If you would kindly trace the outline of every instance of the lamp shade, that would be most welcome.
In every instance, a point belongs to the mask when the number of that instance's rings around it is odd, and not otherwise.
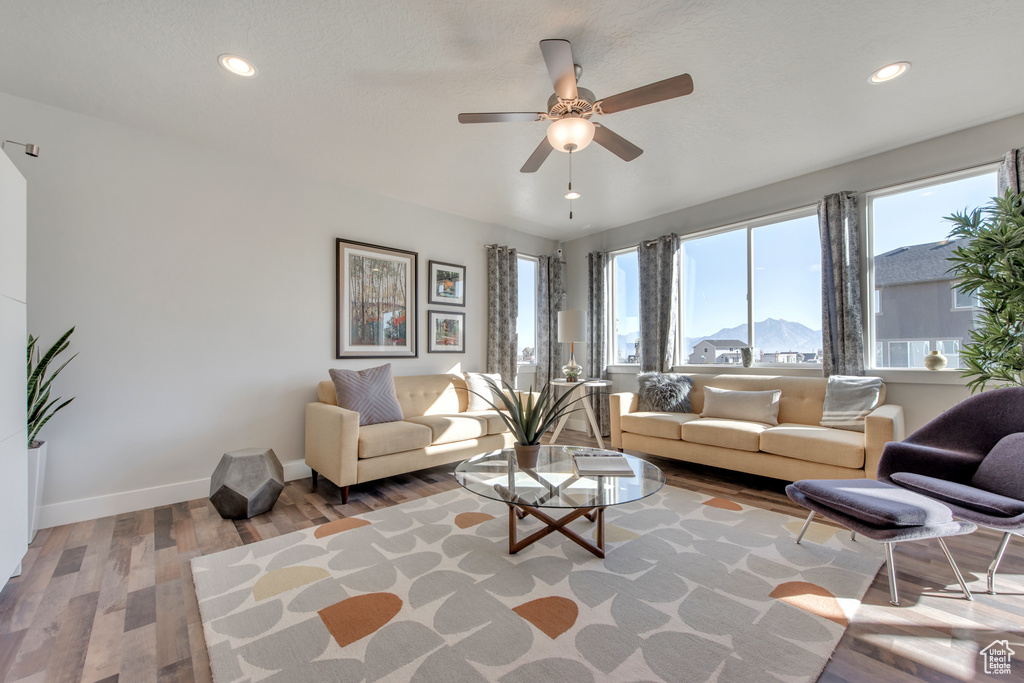
[[[579,151],[588,146],[595,136],[595,125],[587,119],[571,116],[554,121],[547,130],[547,137],[549,142],[554,149],[562,152]]]
[[[558,342],[581,342],[586,340],[586,311],[582,310],[558,311]]]

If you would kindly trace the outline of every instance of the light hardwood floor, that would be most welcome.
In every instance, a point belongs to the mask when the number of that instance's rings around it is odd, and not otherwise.
[[[210,673],[188,561],[195,557],[456,488],[449,465],[354,487],[346,506],[329,483],[312,494],[309,479],[289,482],[272,512],[247,521],[223,521],[205,498],[41,531],[24,559],[23,573],[9,582],[0,594],[0,678],[6,681],[112,683],[210,681]],[[1024,539],[1014,539],[1003,563],[995,597],[984,594],[984,574],[999,539],[994,533],[982,532],[950,540],[949,546],[977,597],[974,603],[964,601],[936,542],[903,543],[895,552],[903,607],[890,607],[884,568],[880,571],[820,680],[824,682],[1024,680]],[[803,518],[807,513],[786,498],[782,482],[651,457],[667,473],[668,484]],[[995,640],[1008,639],[1017,652],[1012,676],[984,676],[979,650]],[[560,442],[595,445],[578,432],[568,432]]]

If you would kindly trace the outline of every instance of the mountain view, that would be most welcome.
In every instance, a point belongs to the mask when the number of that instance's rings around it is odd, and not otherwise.
[[[770,318],[755,323],[755,345],[757,349],[770,352],[783,351],[813,352],[821,348],[822,344],[821,330],[813,330],[800,323],[777,319]],[[743,341],[747,340],[747,325],[743,324],[732,328],[725,328],[711,334],[686,338],[683,356],[688,356],[692,351],[695,344],[704,339],[737,339]]]

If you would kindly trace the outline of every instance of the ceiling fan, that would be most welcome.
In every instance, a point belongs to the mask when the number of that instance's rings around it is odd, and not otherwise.
[[[524,173],[536,172],[554,148],[566,152],[580,151],[593,140],[627,162],[641,155],[643,150],[604,126],[590,121],[594,114],[605,115],[690,94],[694,90],[690,74],[684,74],[598,100],[590,90],[576,86],[583,69],[574,63],[570,41],[561,39],[540,40],[541,51],[554,86],[554,93],[548,100],[546,112],[461,113],[458,117],[459,123],[521,122],[551,120],[547,134],[520,170]]]

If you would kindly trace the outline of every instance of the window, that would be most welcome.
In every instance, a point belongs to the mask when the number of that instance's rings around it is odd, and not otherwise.
[[[610,348],[612,352],[612,362],[616,364],[635,364],[639,362],[639,293],[638,252],[636,248],[612,254],[611,261],[611,310],[612,316]]]
[[[739,349],[749,346],[754,350],[754,360],[763,363],[821,363],[821,286],[819,232],[813,208],[794,212],[781,220],[739,226],[683,240],[681,247],[683,326],[683,361],[692,364],[737,364],[743,362]],[[752,331],[748,329],[751,319],[754,323]]]
[[[948,238],[952,225],[943,219],[952,213],[981,206],[997,193],[996,171],[989,167],[871,193],[867,197],[867,212],[869,224],[871,287],[874,291],[869,327],[873,342],[866,345],[874,350],[873,366],[877,368],[923,368],[923,357],[933,348],[949,358],[948,368],[959,368],[959,345],[974,327],[977,299],[956,291],[956,281],[947,273],[951,265],[948,259],[958,242]]]
[[[537,281],[538,273],[538,261],[534,258],[523,256],[518,256],[518,280],[517,357],[519,365],[532,365],[536,363]]]

